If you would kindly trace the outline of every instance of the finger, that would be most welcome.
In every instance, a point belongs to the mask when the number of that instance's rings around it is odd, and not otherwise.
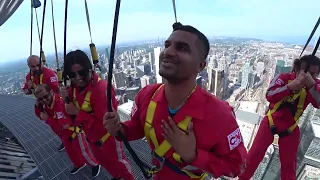
[[[173,120],[169,115],[168,118],[169,124],[173,132],[176,132],[174,131],[178,130],[178,128],[174,121]]]
[[[193,122],[190,122],[188,126],[188,129],[187,134],[190,135],[194,135],[194,133],[193,129],[194,131],[193,126]]]
[[[172,141],[171,140],[166,134],[162,133],[162,136],[170,143],[168,144],[172,144]]]
[[[108,118],[104,118],[103,123],[103,124],[107,125],[112,124],[112,119]]]
[[[173,134],[173,132],[171,128],[165,120],[162,120],[162,123],[161,128],[162,128],[165,135],[168,136],[172,136]]]
[[[107,111],[106,116],[107,119],[116,118],[117,114],[116,112],[108,112]]]

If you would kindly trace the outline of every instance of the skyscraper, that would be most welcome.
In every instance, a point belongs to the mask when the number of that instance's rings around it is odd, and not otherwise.
[[[224,88],[224,70],[221,70],[210,67],[208,67],[208,91],[210,92],[220,99],[224,98],[223,97],[223,93],[225,89]]]
[[[154,48],[154,56],[155,62],[154,60],[155,64],[155,72],[154,70],[156,77],[157,83],[162,83],[162,78],[159,74],[159,70],[160,66],[159,56],[161,52],[161,47],[158,47]]]
[[[242,71],[241,86],[243,88],[247,88],[249,83],[249,74],[251,69],[250,65],[250,61],[247,61],[243,66]]]

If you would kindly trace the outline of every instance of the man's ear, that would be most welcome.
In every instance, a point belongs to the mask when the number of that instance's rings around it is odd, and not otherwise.
[[[206,61],[201,61],[199,66],[198,73],[200,73],[206,66]]]

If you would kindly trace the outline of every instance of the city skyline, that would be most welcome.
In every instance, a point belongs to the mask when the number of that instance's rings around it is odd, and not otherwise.
[[[225,0],[210,1],[208,0],[195,1],[188,0],[184,1],[176,1],[178,21],[184,24],[190,24],[202,31],[209,37],[214,36],[228,36],[258,38],[269,41],[280,41],[303,44],[306,40],[312,29],[317,19],[318,9],[320,5],[320,1],[314,0],[310,0],[302,2],[297,0],[289,1],[290,0],[269,1],[265,0],[255,1],[233,0],[235,1]],[[161,38],[165,38],[170,34],[174,18],[171,1],[161,2],[154,0],[141,0],[138,4],[131,1],[123,1],[121,7],[117,40],[118,43]],[[30,3],[25,0],[18,9],[12,16],[0,29],[0,51],[1,55],[0,62],[12,60],[25,57],[29,55],[30,38]],[[110,44],[112,31],[115,2],[108,0],[88,0],[93,41],[97,46]],[[86,22],[84,5],[83,1],[69,1],[69,7],[68,24],[67,45],[68,49],[86,47],[90,43],[89,32]],[[64,4],[64,0],[55,0],[54,3],[57,40],[58,50],[62,52],[63,46],[63,34]],[[51,4],[49,0],[47,4],[43,46],[44,50],[49,54],[54,52],[53,37],[51,17]],[[39,47],[39,42],[36,27],[34,23],[33,36],[33,52],[38,55]],[[37,9],[40,22],[42,18],[42,6]],[[308,11],[302,13],[300,9],[308,9]],[[315,36],[319,35],[318,31]]]

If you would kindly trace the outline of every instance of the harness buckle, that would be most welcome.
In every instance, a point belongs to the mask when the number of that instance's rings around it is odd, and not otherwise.
[[[71,135],[68,139],[71,143],[74,139]]]
[[[288,129],[280,133],[278,133],[278,134],[280,138],[283,137],[290,135],[292,132]]]
[[[159,162],[159,166],[154,166],[156,165],[152,166],[152,167],[151,169],[156,171],[157,172],[161,171],[165,162],[166,159],[165,158],[158,155],[153,151],[151,152],[153,159],[155,159]]]
[[[102,146],[104,144],[100,141],[102,140],[99,140],[95,143],[99,146]]]
[[[271,128],[270,129],[273,134],[273,135],[278,134],[276,127],[273,125],[269,127]]]

